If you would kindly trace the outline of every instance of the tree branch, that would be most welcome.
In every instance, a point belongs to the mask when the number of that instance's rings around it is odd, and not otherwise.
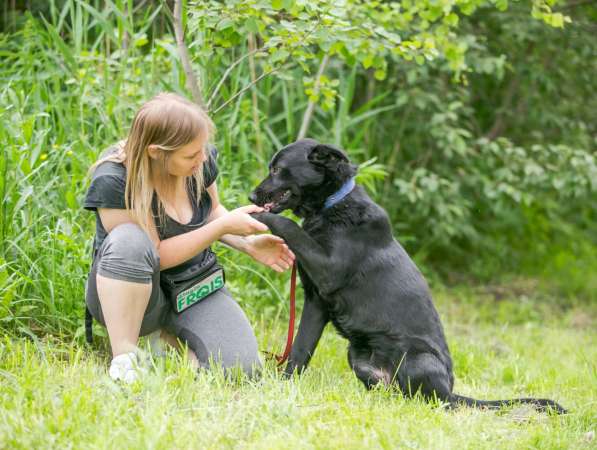
[[[296,139],[302,139],[306,136],[313,113],[315,105],[315,101],[310,100],[304,114],[303,119],[299,133]],[[329,54],[325,54],[323,59],[318,70],[314,84],[314,95],[317,95],[319,92],[320,80],[327,65],[329,61]]]
[[[253,84],[252,93],[252,107],[253,124],[256,142],[256,150],[259,156],[262,154],[262,149],[261,136],[259,124],[259,108],[257,91],[254,84],[256,81],[256,74],[254,57],[252,54],[249,58],[249,64],[251,80]],[[256,48],[256,42],[255,35],[251,32],[248,37],[248,43],[250,51],[254,51]]]
[[[239,96],[256,84],[262,79],[267,76],[280,70],[286,69],[291,65],[287,65],[277,68],[273,69],[267,72],[262,73],[255,81],[248,84],[242,89],[225,102],[212,112],[210,111],[212,114],[216,114],[218,112]]]
[[[518,91],[518,87],[520,83],[518,76],[514,75],[508,86],[504,97],[504,101],[497,114],[494,122],[490,130],[484,136],[491,141],[495,140],[499,136],[501,135],[505,127],[505,115],[507,111],[511,109],[513,98],[514,100],[514,94]]]
[[[214,89],[207,103],[206,109],[211,112],[212,103],[213,103],[222,86],[234,68],[247,58],[251,58],[256,54],[277,46],[279,44],[271,45],[267,45],[267,44],[260,48],[252,49],[247,53],[239,58],[230,65]],[[287,64],[276,69],[273,69],[268,72],[263,74],[242,89],[212,112],[215,113],[219,111],[241,94],[259,82],[264,77],[277,71],[291,67],[291,64]],[[317,20],[313,25],[310,30],[305,33],[296,45],[298,47],[304,46],[307,39],[317,28],[317,27],[321,22],[321,16]]]
[[[184,34],[182,22],[182,0],[175,0],[173,19],[174,28],[177,46],[185,74],[186,78],[186,87],[191,91],[194,101],[201,106],[204,107],[203,97],[202,97],[198,82],[192,67],[189,56],[188,50],[184,42]]]
[[[124,26],[122,41],[122,50],[127,51],[129,47],[130,43],[130,36],[129,34],[126,26]],[[128,1],[124,6],[123,15],[123,19],[125,23],[129,20],[129,16],[132,16],[132,14],[129,10],[129,6]]]
[[[254,49],[239,58],[230,65],[218,83],[211,95],[207,103],[206,108],[209,110],[213,101],[214,101],[216,96],[224,82],[230,74],[235,67],[248,57],[252,57],[255,54],[262,51],[268,49],[266,48],[270,48],[266,45],[258,49]]]

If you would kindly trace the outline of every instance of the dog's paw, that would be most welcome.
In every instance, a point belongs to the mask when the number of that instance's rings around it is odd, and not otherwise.
[[[252,213],[251,215],[252,217],[268,226],[268,227],[272,233],[283,237],[285,230],[290,230],[293,225],[295,225],[293,221],[289,219],[279,215],[267,212],[261,212],[257,213]]]
[[[275,219],[276,215],[272,213],[263,211],[265,212],[251,213],[252,217],[257,220],[269,226]]]
[[[281,372],[281,379],[285,381],[288,381],[292,379],[293,377],[293,375],[288,373],[284,371],[285,372]]]

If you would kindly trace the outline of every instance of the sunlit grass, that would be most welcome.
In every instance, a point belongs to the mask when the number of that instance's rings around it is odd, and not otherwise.
[[[158,362],[145,380],[130,387],[113,384],[108,378],[106,368],[109,360],[104,337],[95,349],[49,337],[32,341],[3,337],[0,346],[1,409],[0,416],[0,447],[5,448],[309,448],[473,448],[592,448],[590,430],[594,430],[597,407],[595,384],[597,377],[597,335],[593,328],[564,326],[558,317],[560,310],[552,310],[522,324],[510,325],[490,318],[482,306],[478,315],[474,301],[457,301],[440,292],[438,300],[454,358],[457,392],[483,399],[534,396],[556,399],[571,411],[567,416],[548,416],[520,406],[495,413],[465,408],[449,412],[417,400],[406,400],[382,389],[367,393],[348,368],[345,341],[327,327],[308,372],[302,378],[284,381],[269,364],[260,380],[226,380],[218,370],[197,375],[175,353]],[[283,342],[284,320],[275,321],[252,317],[262,350],[278,349]],[[517,310],[516,301],[510,301],[512,310]]]

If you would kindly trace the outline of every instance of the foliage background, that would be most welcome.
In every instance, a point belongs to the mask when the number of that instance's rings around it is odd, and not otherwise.
[[[347,367],[344,339],[326,331],[306,374],[299,380],[283,381],[268,363],[262,380],[237,383],[216,370],[197,374],[175,353],[158,361],[143,382],[129,387],[111,383],[105,371],[111,357],[103,328],[95,325],[92,352],[83,340],[84,285],[90,262],[93,216],[81,209],[89,166],[106,146],[123,137],[138,106],[159,91],[176,91],[191,97],[172,29],[173,0],[10,0],[0,3],[0,377],[0,448],[456,448],[595,448],[597,280],[595,168],[597,6],[585,0],[427,0],[394,2],[253,0],[185,3],[185,37],[204,100],[217,124],[221,164],[220,191],[228,208],[247,203],[247,192],[264,176],[270,155],[300,133],[305,111],[314,108],[308,135],[344,147],[361,166],[359,181],[389,211],[395,233],[429,279],[454,361],[457,392],[479,398],[550,397],[572,411],[557,417],[518,408],[492,412],[464,408],[449,412],[383,389],[367,393]],[[228,284],[252,322],[261,349],[278,349],[286,332],[288,279],[254,264],[247,256],[216,247],[227,269]]]
[[[219,131],[216,140],[222,154],[220,189],[229,208],[247,203],[246,194],[265,173],[267,161],[276,149],[296,139],[309,101],[316,103],[308,136],[344,147],[361,166],[359,179],[390,214],[396,235],[434,284],[525,285],[527,291],[545,301],[557,301],[564,305],[594,304],[597,296],[596,161],[596,7],[589,2],[407,1],[398,9],[386,2],[235,1],[186,3],[185,31],[193,65]],[[171,24],[172,1],[31,1],[4,3],[0,39],[0,140],[3,144],[0,165],[0,327],[10,333],[33,335],[46,332],[80,336],[85,284],[94,219],[79,206],[88,182],[87,169],[104,147],[123,137],[138,105],[159,91],[168,90],[188,94]],[[218,249],[232,271],[232,287],[240,296],[260,299],[247,306],[260,314],[278,314],[288,278],[271,275],[244,257]],[[329,59],[317,86],[316,75],[327,53]]]

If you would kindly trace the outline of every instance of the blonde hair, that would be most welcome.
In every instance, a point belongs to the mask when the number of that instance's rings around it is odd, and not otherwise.
[[[199,106],[180,96],[172,93],[161,93],[142,105],[135,116],[126,141],[121,141],[117,152],[97,161],[90,170],[107,161],[124,163],[127,170],[125,193],[125,204],[137,223],[148,233],[153,215],[152,210],[152,201],[155,188],[158,187],[167,194],[174,185],[174,177],[167,172],[168,159],[174,152],[198,138],[207,144],[213,136],[215,127],[208,115]],[[193,174],[196,184],[196,201],[198,203],[204,190],[203,170],[200,169]],[[159,221],[163,224],[164,212],[163,203],[158,196]],[[160,150],[157,160],[149,157],[149,146]]]

